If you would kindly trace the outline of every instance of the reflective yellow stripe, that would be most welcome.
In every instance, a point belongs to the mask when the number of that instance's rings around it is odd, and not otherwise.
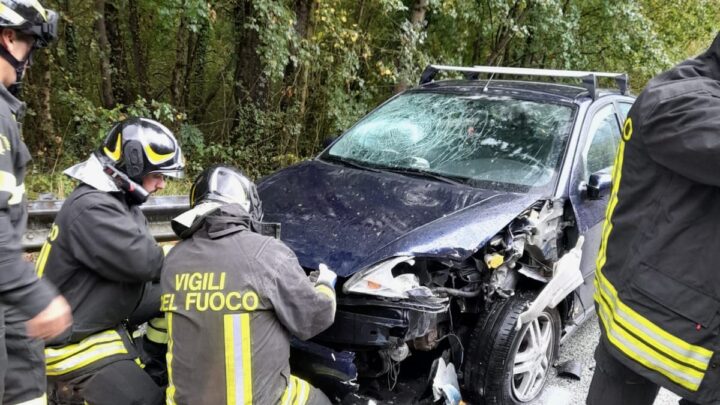
[[[3,191],[10,193],[11,195],[7,203],[11,205],[16,205],[21,203],[25,192],[25,187],[24,183],[17,185],[17,181],[16,177],[12,173],[5,171],[0,171],[0,192]]]
[[[122,340],[118,332],[114,330],[108,330],[90,336],[75,344],[71,344],[60,348],[46,348],[45,351],[46,363],[50,364],[68,358],[73,355],[78,354],[95,345],[100,343],[104,343]]]
[[[161,344],[168,344],[168,336],[166,332],[160,331],[149,326],[146,331],[146,335],[149,340],[154,343]]]
[[[330,287],[324,284],[319,284],[315,286],[315,289],[319,292],[327,296],[333,300],[334,302],[335,298],[335,291]]]
[[[46,241],[43,246],[36,262],[35,270],[38,278],[43,278],[44,271],[48,257],[50,253],[52,246],[50,242]]]
[[[152,342],[160,344],[168,344],[167,322],[164,317],[157,317],[159,318],[154,318],[149,321],[146,331],[146,335],[148,339]]]
[[[608,331],[620,336],[627,342],[633,345],[637,350],[644,352],[646,356],[660,367],[671,372],[677,372],[678,377],[697,382],[699,384],[705,374],[701,371],[707,370],[707,364],[703,365],[700,371],[678,362],[674,361],[670,357],[661,355],[661,350],[665,350],[669,354],[666,347],[656,347],[657,342],[653,341],[648,342],[649,336],[642,334],[631,326],[623,322],[612,309],[612,304],[608,305],[607,302],[600,297],[596,297],[605,318]],[[681,361],[686,362],[683,357]]]
[[[122,341],[118,342],[111,342],[97,345],[92,349],[82,353],[73,356],[52,365],[47,365],[47,376],[53,376],[61,375],[78,370],[90,364],[105,358],[115,355],[128,353]]]
[[[47,398],[46,394],[41,395],[43,396],[33,399],[20,403],[14,404],[17,405],[47,405]]]
[[[315,286],[315,290],[320,293],[327,296],[328,297],[332,300],[332,308],[333,314],[336,309],[336,295],[334,289],[324,284],[319,284]]]
[[[10,8],[4,5],[5,4],[0,4],[0,17],[7,20],[14,25],[19,25],[26,21],[22,16]]]
[[[295,384],[296,378],[293,376],[291,376],[288,382],[288,385],[283,393],[283,394],[281,398],[281,404],[284,405],[290,405],[295,395]]]
[[[305,381],[301,379],[297,378],[298,382],[298,391],[294,405],[305,405],[307,401],[309,396],[310,388],[309,384]]]
[[[691,391],[697,391],[702,379],[687,375],[671,367],[667,367],[665,363],[656,361],[657,359],[647,347],[624,331],[619,328],[613,326],[612,317],[608,312],[607,307],[600,302],[600,308],[599,313],[601,321],[606,331],[606,335],[611,343],[630,358],[647,368],[656,371],[677,384]]]
[[[166,390],[166,405],[175,405],[174,396],[176,389],[174,385],[173,378],[172,366],[173,356],[173,329],[172,325],[173,312],[166,312],[167,327],[168,333],[168,347],[166,355],[166,361],[168,373],[168,386]]]
[[[118,135],[114,151],[112,151],[106,147],[103,148],[106,155],[112,159],[113,161],[117,161],[120,159],[122,150],[122,136],[123,135],[119,134]]]
[[[304,380],[293,375],[291,375],[289,379],[288,384],[281,398],[280,403],[282,405],[305,405],[309,397],[311,387],[310,387],[309,383]]]
[[[243,367],[244,384],[245,404],[251,405],[253,397],[252,386],[252,357],[251,344],[250,321],[250,314],[245,313],[240,315],[242,328],[242,335]]]
[[[239,405],[252,404],[253,399],[252,374],[252,354],[250,324],[250,313],[243,313],[241,314],[227,314],[223,316],[224,328],[225,370],[226,384],[226,403],[229,405]]]
[[[41,15],[46,22],[47,20],[47,13],[45,9],[38,1],[39,0],[31,0],[30,3]]]
[[[176,150],[166,154],[159,154],[154,151],[150,145],[145,145],[144,148],[149,161],[154,164],[158,164],[163,162],[173,157],[176,153]]]
[[[24,183],[21,184],[15,187],[14,191],[12,191],[12,197],[9,199],[8,204],[12,205],[16,205],[22,203],[23,198],[25,194],[25,187]]]
[[[617,292],[613,285],[601,274],[596,278],[596,294],[598,293],[605,297],[613,306],[613,312],[624,318],[630,323],[635,323],[631,327],[635,329],[655,342],[666,351],[674,353],[694,366],[705,371],[709,362],[714,352],[700,346],[693,345],[667,332],[626,305],[618,298]]]
[[[170,252],[174,246],[174,244],[166,243],[167,244],[162,244],[161,246],[164,256],[167,256]]]
[[[227,405],[236,405],[236,400],[235,369],[235,349],[234,334],[233,315],[224,315],[224,340],[226,391],[226,401]]]

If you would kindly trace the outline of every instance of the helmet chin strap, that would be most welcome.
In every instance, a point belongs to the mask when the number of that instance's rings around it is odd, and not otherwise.
[[[16,73],[16,81],[7,89],[14,95],[19,94],[22,88],[22,79],[26,64],[31,58],[32,53],[33,49],[30,50],[28,54],[27,59],[23,60],[19,60],[8,51],[4,46],[0,45],[0,57],[6,60],[14,69]]]

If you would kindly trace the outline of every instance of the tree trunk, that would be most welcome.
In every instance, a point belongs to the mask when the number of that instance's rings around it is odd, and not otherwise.
[[[261,42],[257,31],[251,28],[246,27],[246,22],[253,17],[255,12],[252,0],[238,0],[235,10],[235,29],[237,33],[236,48],[236,67],[234,76],[235,82],[234,97],[238,107],[246,100],[261,108],[267,104],[268,80],[263,73],[263,64],[257,52]]]
[[[186,58],[186,45],[187,19],[185,15],[183,15],[180,20],[180,24],[176,34],[176,41],[175,64],[172,72],[171,87],[171,104],[178,106],[183,98],[182,92],[183,74],[185,72]]]
[[[199,122],[203,119],[205,110],[203,107],[203,101],[205,97],[205,74],[207,62],[208,46],[210,27],[209,20],[205,20],[201,25],[198,31],[195,43],[194,58],[192,62],[192,69],[189,87],[188,96],[186,96],[186,105],[191,113],[190,117],[193,122]]]
[[[53,64],[53,56],[46,48],[37,51],[32,68],[25,73],[29,76],[24,79],[27,85],[23,90],[23,98],[35,114],[26,116],[24,124],[33,130],[23,132],[23,137],[25,142],[36,157],[35,167],[42,171],[51,157],[56,137],[51,109],[51,99],[52,85],[51,80],[52,76],[50,68]]]
[[[109,109],[115,107],[115,101],[113,93],[111,66],[109,58],[109,45],[106,28],[105,19],[105,0],[95,0],[95,9],[96,15],[95,24],[95,29],[97,37],[98,46],[100,50],[101,96],[102,106]]]
[[[110,48],[110,53],[109,58],[111,66],[112,78],[112,86],[113,96],[116,102],[120,102],[127,104],[132,102],[129,89],[129,78],[125,54],[125,50],[120,23],[119,11],[113,0],[105,3],[105,17],[106,33]]]
[[[302,76],[307,76],[303,72],[307,69],[302,66],[296,66],[293,62],[289,62],[286,66],[284,71],[283,86],[283,93],[281,103],[281,108],[283,111],[288,109],[297,94],[298,87],[302,93],[304,83],[300,83]],[[311,28],[311,17],[315,4],[315,0],[294,0],[294,10],[296,17],[294,28],[299,39],[308,39]],[[299,53],[299,49],[292,49],[291,51],[296,58]]]
[[[67,56],[67,61],[68,65],[72,66],[76,66],[78,60],[77,35],[75,25],[69,20],[62,20],[62,26],[64,30],[65,48]],[[70,13],[70,0],[65,0],[63,6],[64,4],[64,13]]]
[[[138,10],[138,0],[128,0],[128,23],[132,44],[132,52],[134,69],[136,78],[135,78],[137,93],[144,98],[148,99],[149,87],[149,83],[147,71],[147,64],[145,52],[145,48],[140,37],[140,14]]]

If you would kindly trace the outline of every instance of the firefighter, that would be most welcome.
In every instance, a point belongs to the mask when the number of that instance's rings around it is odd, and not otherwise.
[[[597,264],[595,300],[601,328],[601,338],[595,354],[597,364],[587,399],[587,404],[652,404],[661,386],[683,397],[682,404],[720,404],[720,277],[718,273],[720,233],[718,226],[720,218],[720,34],[708,51],[655,77],[637,99],[623,126],[622,139],[615,164],[612,190]]]
[[[165,176],[181,176],[184,164],[180,148],[173,134],[158,122],[143,118],[133,118],[115,124],[100,147],[84,162],[68,169],[64,173],[81,182],[65,201],[53,224],[52,230],[37,260],[36,273],[52,282],[69,301],[74,319],[72,329],[49,342],[45,352],[48,379],[51,387],[51,399],[61,404],[160,404],[163,398],[162,390],[144,369],[132,334],[134,325],[152,318],[152,313],[139,315],[149,307],[159,314],[160,285],[152,283],[159,280],[164,258],[163,252],[152,236],[140,207],[149,195],[165,187]]]
[[[236,169],[226,166],[215,166],[204,171],[195,181],[190,192],[191,209],[173,220],[173,228],[181,240],[170,252],[165,263],[161,282],[163,294],[161,307],[166,313],[169,334],[168,363],[169,385],[166,392],[168,404],[189,405],[212,404],[329,404],[329,400],[322,392],[303,380],[291,375],[289,367],[290,336],[294,335],[301,339],[313,337],[331,325],[335,314],[335,273],[325,268],[311,280],[300,266],[293,252],[277,238],[279,233],[272,224],[262,223],[262,209],[255,185]]]
[[[24,178],[30,155],[20,136],[20,125],[26,106],[17,98],[22,78],[34,50],[48,45],[56,37],[58,16],[54,11],[45,9],[36,1],[22,1],[0,0],[0,105],[0,402],[5,404],[34,403],[45,403],[45,384],[44,362],[42,358],[43,338],[53,337],[64,331],[71,323],[70,309],[67,303],[49,283],[37,279],[30,264],[22,259],[21,240],[26,224],[27,216],[26,199],[24,191]]]

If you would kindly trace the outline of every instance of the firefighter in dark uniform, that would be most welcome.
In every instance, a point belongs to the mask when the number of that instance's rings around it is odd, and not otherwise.
[[[54,11],[45,9],[36,1],[0,0],[0,98],[0,402],[4,404],[45,404],[45,373],[42,352],[44,344],[41,338],[48,338],[63,332],[71,323],[70,309],[67,303],[49,283],[38,280],[32,269],[32,265],[22,260],[21,239],[25,230],[27,214],[24,179],[30,155],[20,136],[20,123],[26,106],[16,98],[25,69],[34,50],[46,46],[56,37],[58,16]]]
[[[684,398],[681,403],[720,404],[720,248],[720,34],[708,51],[655,77],[638,98],[624,123],[623,134],[614,169],[613,183],[600,250],[597,261],[595,301],[601,327],[601,339],[596,351],[597,364],[587,400],[587,404],[652,404],[661,386]]]
[[[162,249],[154,240],[140,206],[152,192],[164,188],[164,176],[180,176],[184,164],[180,148],[173,134],[158,122],[143,118],[132,118],[116,124],[109,132],[101,147],[86,161],[64,172],[81,182],[65,201],[55,220],[52,230],[38,258],[36,270],[38,275],[51,281],[67,299],[72,308],[74,323],[68,332],[49,342],[45,351],[48,379],[51,384],[51,399],[59,403],[102,404],[160,404],[164,393],[143,368],[132,334],[134,325],[147,320],[155,313],[159,315],[159,282],[164,256]],[[153,310],[144,316],[139,316],[149,305]]]
[[[329,404],[328,397],[305,381],[290,374],[289,363],[290,338],[292,334],[303,340],[312,337],[332,325],[335,313],[335,273],[325,268],[311,280],[300,266],[293,252],[276,237],[278,233],[272,225],[263,223],[261,204],[254,184],[237,170],[226,166],[218,166],[205,170],[196,180],[190,192],[191,210],[173,220],[173,228],[182,240],[172,250],[166,259],[162,277],[162,308],[166,313],[169,335],[167,404],[189,405],[258,404]]]

